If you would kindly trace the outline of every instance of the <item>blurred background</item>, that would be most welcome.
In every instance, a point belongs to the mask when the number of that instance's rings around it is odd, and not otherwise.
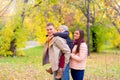
[[[43,51],[43,46],[46,40],[46,23],[48,22],[52,22],[55,26],[56,29],[58,29],[60,25],[67,25],[69,28],[70,36],[73,41],[73,35],[74,31],[78,28],[83,29],[85,32],[85,39],[89,46],[90,53],[89,54],[88,65],[86,74],[87,74],[85,79],[88,80],[119,80],[120,76],[119,74],[120,72],[120,19],[120,0],[0,0],[0,53],[1,59],[0,57],[1,62],[0,65],[3,65],[4,70],[8,68],[4,68],[6,62],[8,62],[10,65],[12,61],[13,60],[13,63],[18,63],[21,61],[15,62],[12,58],[13,57],[18,57],[15,59],[22,59],[18,56],[26,56],[24,57],[31,56],[33,59],[36,55],[41,57],[35,59],[41,59],[42,49]],[[20,79],[21,78],[15,78],[15,73],[12,78],[5,78],[5,75],[6,71],[4,72],[0,71],[0,72],[4,74],[0,76],[1,80],[30,80],[29,78],[24,79],[24,77]],[[31,80],[41,80],[37,75],[38,78],[33,77]],[[42,80],[51,80],[53,79],[46,78],[48,79],[43,78]],[[35,48],[32,48],[32,52],[30,47],[36,47],[34,46],[39,46]],[[104,67],[101,66],[103,63]],[[41,60],[38,62],[41,63]],[[40,66],[39,64],[37,67]],[[32,62],[31,59],[30,62]],[[32,54],[34,53],[35,55]],[[23,62],[24,64],[24,59]],[[48,73],[43,73],[46,74]]]

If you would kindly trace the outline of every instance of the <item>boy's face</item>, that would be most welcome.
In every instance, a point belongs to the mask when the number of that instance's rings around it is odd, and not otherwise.
[[[63,28],[59,28],[59,32],[64,32],[65,30]]]
[[[48,36],[52,36],[53,35],[55,30],[54,27],[55,26],[49,25],[51,26],[47,26],[46,29]]]

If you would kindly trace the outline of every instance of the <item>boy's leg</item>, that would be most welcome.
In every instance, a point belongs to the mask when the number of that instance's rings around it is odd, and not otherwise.
[[[65,70],[63,72],[61,79],[56,79],[56,77],[58,72],[56,70],[54,73],[54,80],[70,80],[69,69],[69,64],[67,64]]]
[[[54,75],[54,79],[52,80],[62,80],[60,79],[56,79],[56,76],[58,72],[56,71],[53,72]]]
[[[59,68],[57,72],[56,79],[60,79],[62,76],[63,72],[63,68]]]
[[[69,69],[69,64],[67,64],[65,70],[63,71],[62,80],[70,80]]]
[[[59,62],[59,68],[64,68],[65,61],[65,57],[63,53],[60,57]]]
[[[59,79],[62,77],[64,65],[65,63],[65,58],[63,53],[60,57],[59,62],[59,68],[57,72],[56,78]]]
[[[52,68],[51,67],[45,70],[50,74],[53,74]]]

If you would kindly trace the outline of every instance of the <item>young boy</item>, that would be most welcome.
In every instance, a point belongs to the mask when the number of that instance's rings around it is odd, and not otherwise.
[[[64,38],[66,41],[70,49],[72,49],[72,42],[69,36],[68,27],[64,25],[60,26],[60,27],[58,32],[54,34],[54,36],[58,36]],[[60,79],[61,78],[63,73],[63,69],[65,65],[63,64],[65,64],[65,60],[64,53],[62,53],[62,55],[60,57],[59,62],[59,66],[58,64],[59,68],[57,72],[56,79]],[[46,70],[48,73],[52,74],[52,72],[51,68],[50,68]]]

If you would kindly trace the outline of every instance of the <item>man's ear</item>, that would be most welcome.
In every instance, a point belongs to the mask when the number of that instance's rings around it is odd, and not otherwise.
[[[48,37],[48,35],[45,36]]]

